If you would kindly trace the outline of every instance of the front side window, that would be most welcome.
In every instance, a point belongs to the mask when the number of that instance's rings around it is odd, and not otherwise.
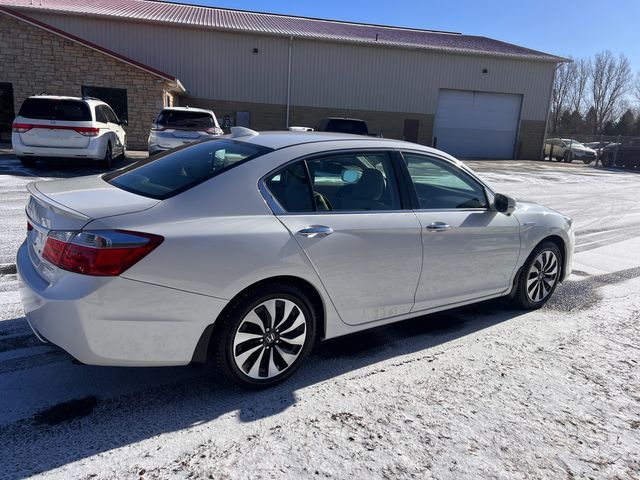
[[[285,210],[291,212],[316,211],[320,212],[337,211],[381,211],[401,209],[400,198],[390,156],[386,153],[372,152],[353,153],[349,152],[318,157],[299,162],[276,173],[266,180],[266,185]]]
[[[115,186],[127,191],[144,196],[159,199],[165,199],[189,189],[239,164],[270,152],[272,149],[257,145],[224,139],[203,142],[173,151],[167,154],[137,162],[125,168],[103,176],[104,180]]]
[[[418,198],[420,209],[451,209],[488,208],[484,187],[469,175],[444,161],[427,156],[409,153],[403,153],[404,158]]]

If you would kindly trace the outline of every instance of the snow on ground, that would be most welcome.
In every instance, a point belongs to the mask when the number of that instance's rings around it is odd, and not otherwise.
[[[36,341],[22,316],[15,274],[0,275],[0,477],[12,479],[36,474],[44,478],[451,478],[549,478],[640,479],[640,267],[640,205],[637,199],[639,175],[633,172],[597,170],[592,167],[534,162],[469,162],[501,192],[540,201],[575,217],[578,243],[573,274],[544,309],[528,313],[512,310],[505,302],[496,301],[424,317],[323,343],[297,374],[286,383],[268,391],[246,392],[222,383],[210,368],[119,369],[74,365],[66,355]],[[0,202],[2,241],[0,264],[9,262],[22,238],[24,219],[14,205],[25,204],[22,186],[35,171],[11,172],[18,169],[0,158]]]

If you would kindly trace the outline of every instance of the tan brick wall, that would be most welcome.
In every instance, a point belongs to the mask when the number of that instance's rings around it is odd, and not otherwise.
[[[18,20],[0,12],[0,82],[13,83],[15,109],[17,113],[21,104],[28,96],[41,93],[56,95],[80,96],[82,85],[127,89],[129,126],[125,128],[129,149],[146,149],[149,130],[151,124],[163,106],[163,92],[170,86],[168,81],[102,53]]]
[[[419,127],[418,142],[427,145],[431,145],[434,115],[421,114],[326,108],[299,106],[293,105],[290,110],[290,126],[306,126],[313,127],[323,118],[331,116],[359,118],[367,121],[371,133],[380,133],[386,138],[403,139],[404,119],[417,119],[420,123]],[[241,102],[233,102],[189,97],[180,99],[180,105],[213,109],[221,124],[224,116],[228,114],[234,120],[237,111],[247,111],[251,113],[251,128],[259,131],[264,130],[284,130],[286,126],[286,105],[278,104],[264,104]]]
[[[525,120],[521,120],[520,127],[518,145],[517,158],[528,160],[536,160],[540,159],[542,146],[544,141],[545,125],[545,121]]]

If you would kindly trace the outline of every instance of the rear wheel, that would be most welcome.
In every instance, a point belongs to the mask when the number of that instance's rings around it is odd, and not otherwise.
[[[236,302],[223,318],[218,319],[223,322],[219,335],[213,339],[216,364],[226,377],[244,388],[255,389],[265,388],[278,384],[293,374],[308,355],[314,344],[316,333],[316,320],[314,311],[308,298],[302,290],[290,285],[277,283],[249,291],[240,298]]]
[[[113,165],[113,156],[111,143],[109,142],[106,149],[104,158],[102,162],[102,166],[107,169],[111,169]]]
[[[517,305],[525,309],[536,309],[542,307],[549,299],[555,290],[560,279],[562,260],[562,255],[557,245],[552,242],[544,242],[535,249],[528,258],[520,273],[514,300]]]
[[[606,153],[602,158],[602,165],[605,167],[610,167],[614,164],[613,163],[612,157],[610,153]]]
[[[570,151],[566,151],[563,156],[563,159],[565,163],[571,163],[573,160],[573,153]]]
[[[36,159],[27,157],[18,157],[21,164],[26,167],[34,167],[36,164]]]

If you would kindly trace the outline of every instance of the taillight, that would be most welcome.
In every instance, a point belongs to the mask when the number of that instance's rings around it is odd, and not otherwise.
[[[91,137],[97,136],[99,134],[100,128],[94,127],[74,127],[73,129],[78,133],[84,136]]]
[[[20,123],[13,123],[12,126],[12,131],[16,133],[24,133],[34,128],[34,125],[30,124]]]
[[[86,275],[101,276],[118,276],[136,263],[162,243],[163,237],[151,234],[118,230],[98,230],[73,232],[61,231],[51,231],[48,236],[43,251],[43,257],[53,264],[62,269]]]
[[[27,230],[28,232],[33,230],[33,226],[28,220],[27,222]]]

